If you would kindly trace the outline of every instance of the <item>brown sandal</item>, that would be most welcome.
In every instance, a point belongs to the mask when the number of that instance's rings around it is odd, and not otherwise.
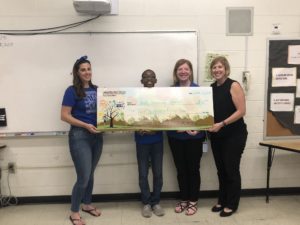
[[[188,202],[186,201],[181,201],[177,203],[175,207],[175,212],[178,213],[182,213],[188,206]]]
[[[69,218],[72,224],[75,225],[85,225],[85,223],[80,219],[82,218],[78,219],[75,219],[70,216],[69,217]]]
[[[93,216],[98,217],[101,215],[101,212],[97,212],[100,211],[95,207],[94,207],[90,209],[83,209],[82,207],[82,211],[88,213]]]

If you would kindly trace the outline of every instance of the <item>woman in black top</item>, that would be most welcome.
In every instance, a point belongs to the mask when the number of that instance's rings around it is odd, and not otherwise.
[[[244,150],[247,138],[247,129],[243,119],[246,111],[245,95],[242,88],[238,82],[229,78],[230,68],[228,61],[225,57],[216,57],[210,65],[211,73],[215,81],[212,85],[213,91],[214,113],[215,124],[209,129],[211,136],[211,145],[218,173],[219,185],[219,189],[218,202],[212,209],[213,212],[220,212],[221,217],[231,216],[238,208],[240,197],[241,187],[240,164],[241,157]]]

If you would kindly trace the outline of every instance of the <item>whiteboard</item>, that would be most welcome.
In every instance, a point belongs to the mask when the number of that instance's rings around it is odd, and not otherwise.
[[[157,86],[170,86],[172,82],[172,71],[176,61],[181,58],[189,59],[193,63],[195,80],[197,81],[198,44],[196,31],[152,32],[74,33],[53,34],[30,36],[10,36],[0,35],[0,108],[6,108],[7,118],[7,127],[0,127],[0,133],[37,132],[68,131],[69,125],[59,119],[62,99],[65,89],[72,84],[72,67],[77,58],[87,54],[92,64],[93,75],[92,82],[100,87],[140,87],[141,72],[149,68],[155,70],[158,80]]]

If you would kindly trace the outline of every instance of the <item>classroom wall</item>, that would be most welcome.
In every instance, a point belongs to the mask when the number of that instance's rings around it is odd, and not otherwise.
[[[119,16],[103,16],[94,21],[74,29],[71,31],[96,31],[103,32],[140,31],[197,30],[199,39],[199,84],[206,86],[210,84],[204,80],[205,57],[207,53],[226,53],[232,66],[232,77],[241,82],[242,78],[242,72],[245,68],[251,72],[251,82],[247,97],[247,114],[245,118],[248,125],[249,135],[246,148],[241,162],[242,184],[243,189],[265,188],[266,179],[266,168],[267,150],[257,144],[263,139],[263,127],[266,56],[266,39],[272,36],[272,24],[279,22],[281,33],[278,37],[300,37],[300,0],[222,0],[163,0],[119,0]],[[69,195],[75,178],[75,173],[68,150],[67,136],[54,137],[35,137],[1,138],[0,142],[5,143],[8,147],[0,152],[0,166],[5,169],[8,161],[16,162],[17,172],[9,177],[12,194],[18,196],[44,196]],[[84,20],[87,16],[78,15],[74,9],[71,0],[25,0],[14,0],[8,1],[0,0],[0,29],[33,29],[57,26]],[[134,142],[125,135],[119,134],[118,142],[113,141],[110,134],[105,134],[105,141],[107,148],[104,147],[102,158],[95,176],[95,194],[129,193],[135,193],[139,192]],[[300,154],[284,152],[276,154],[271,174],[271,187],[300,187]],[[226,7],[242,7],[240,6],[254,7],[254,30],[253,35],[246,38],[242,36],[225,36]],[[211,151],[203,155],[201,164],[202,190],[217,190],[218,186],[215,168]],[[163,191],[177,191],[175,168],[166,142],[165,144],[164,173],[164,184]],[[8,194],[7,179],[1,179],[2,194]],[[2,178],[6,178],[7,173],[4,169]],[[71,65],[65,65],[71,72]],[[34,81],[28,81],[30,85],[34,85]]]

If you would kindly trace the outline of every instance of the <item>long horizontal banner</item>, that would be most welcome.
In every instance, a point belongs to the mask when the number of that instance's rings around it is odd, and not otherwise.
[[[172,130],[203,130],[212,126],[214,119],[212,93],[211,87],[159,87],[147,88],[143,87],[141,88],[98,88],[97,95],[97,129],[100,130]]]

